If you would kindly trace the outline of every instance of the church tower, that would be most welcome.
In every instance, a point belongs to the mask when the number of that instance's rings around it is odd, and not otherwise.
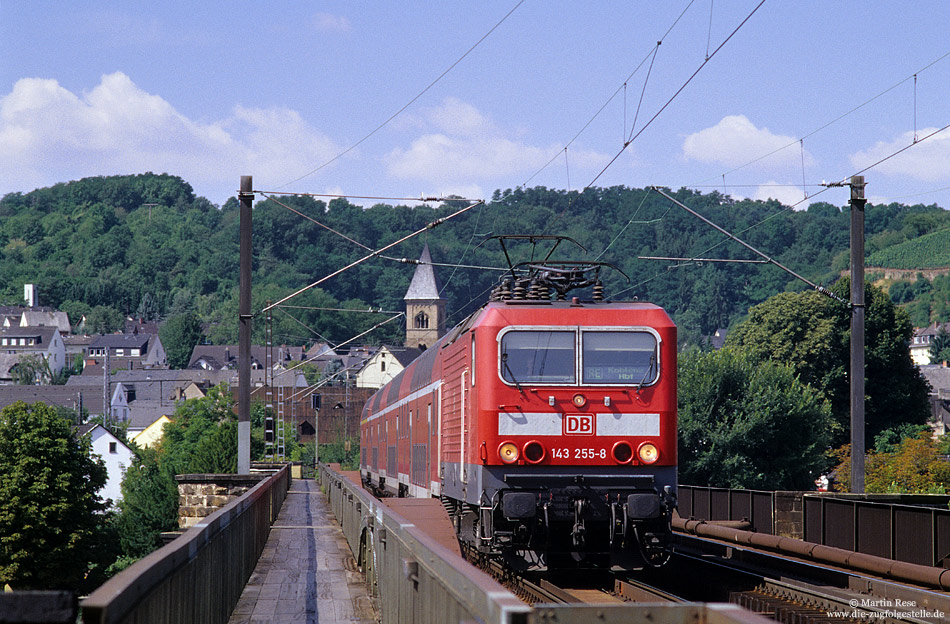
[[[404,298],[406,305],[406,337],[405,346],[425,348],[433,344],[445,334],[445,300],[440,297],[441,286],[433,267],[427,243],[423,250],[408,290]]]

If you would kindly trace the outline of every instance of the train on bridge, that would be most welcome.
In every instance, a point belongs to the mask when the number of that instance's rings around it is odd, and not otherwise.
[[[490,556],[501,556],[518,569],[578,566],[660,566],[669,558],[670,522],[676,504],[677,462],[676,326],[662,308],[646,302],[605,300],[600,273],[611,265],[595,262],[557,262],[549,260],[514,265],[484,305],[430,347],[366,403],[361,420],[361,476],[366,486],[386,496],[441,497],[462,543]],[[590,292],[589,298],[574,297],[573,292]]]

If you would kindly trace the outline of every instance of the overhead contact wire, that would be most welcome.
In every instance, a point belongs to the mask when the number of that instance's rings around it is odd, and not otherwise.
[[[641,92],[631,130],[631,137],[636,127],[636,124],[644,97],[646,88],[655,62],[657,53],[662,41],[658,41],[654,50],[644,83]],[[627,138],[627,143],[629,143],[632,138]]]
[[[853,176],[859,175],[873,168],[928,139],[950,128],[950,123],[943,127],[901,148],[868,166],[843,179],[841,182],[835,185],[845,184],[848,179]],[[787,213],[808,199],[812,199],[817,196],[829,190],[833,186],[827,185],[815,193],[809,198],[805,198],[753,224],[737,233],[736,236],[742,235],[763,224],[771,220]],[[724,239],[700,252],[700,254],[705,254],[717,248],[726,243],[730,239]],[[638,284],[618,293],[618,295],[635,287],[656,279],[661,273],[659,273]]]
[[[565,144],[565,148],[573,144],[614,99],[621,92],[625,93],[627,84],[651,57],[655,52],[655,46],[644,57],[623,82],[607,99],[603,104],[570,140]],[[560,155],[560,151],[551,156],[551,158],[520,185],[521,188],[525,188],[528,183],[553,163]],[[658,45],[666,38],[683,17],[690,7],[694,4],[695,0],[691,0],[658,41]],[[624,127],[623,138],[626,138],[626,131]]]
[[[303,175],[282,185],[284,187],[299,181],[316,173],[344,156],[373,136],[380,130],[387,125],[419,99],[460,63],[499,27],[523,4],[525,0],[519,0],[515,6],[484,35],[453,63],[421,91],[398,110],[361,139],[325,163]]]
[[[677,90],[667,101],[636,134],[632,137],[591,181],[584,189],[590,188],[614,163],[633,141],[639,137],[679,95],[692,81],[709,62],[751,18],[765,2],[765,0],[761,0],[756,6],[742,21],[715,49],[699,66],[693,73]]]
[[[424,227],[399,239],[340,269],[329,274],[305,287],[300,289],[278,301],[262,309],[262,312],[269,310],[338,275],[368,260],[378,256],[383,252],[445,222],[485,202],[480,200],[447,216],[436,220],[428,224]]]
[[[946,52],[923,67],[913,74],[901,80],[874,96],[829,121],[798,139],[727,171],[723,175],[729,174],[738,171],[767,158],[790,147],[799,141],[809,138],[859,110],[885,95],[913,78],[916,83],[916,77],[934,65],[950,56],[950,52]],[[685,185],[691,187],[696,187],[711,180],[715,176],[698,181],[700,183]]]
[[[284,203],[272,197],[270,197],[265,193],[261,192],[260,194],[288,210],[317,225],[368,251],[372,251],[371,248],[328,226]]]

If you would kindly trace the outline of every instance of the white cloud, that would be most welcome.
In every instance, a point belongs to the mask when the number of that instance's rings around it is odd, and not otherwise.
[[[327,32],[347,32],[351,30],[351,25],[348,19],[344,16],[339,16],[321,12],[314,15],[313,20],[313,24],[317,30]]]
[[[885,161],[874,167],[874,171],[887,175],[904,176],[927,182],[935,182],[950,179],[950,130],[945,130]],[[851,155],[850,162],[855,169],[861,170],[912,144],[914,140],[914,132],[906,132],[890,142],[877,142],[874,146]],[[917,137],[923,137],[935,132],[938,128],[924,128],[917,132]]]
[[[770,181],[758,187],[752,195],[750,199],[766,201],[770,199],[774,199],[786,206],[795,206],[795,208],[801,210],[806,209],[809,204],[807,200],[803,201],[804,195],[802,190],[792,185],[782,185],[775,181]]]
[[[718,124],[687,136],[684,141],[683,148],[684,156],[688,159],[731,167],[739,167],[768,154],[772,154],[754,165],[761,168],[801,166],[802,154],[795,138],[788,136],[774,134],[766,128],[758,128],[744,115],[725,116]],[[812,164],[812,159],[806,149],[805,156],[806,165]]]
[[[208,123],[189,120],[161,97],[141,90],[125,73],[106,74],[90,92],[76,95],[49,79],[28,78],[17,81],[10,93],[0,98],[0,195],[86,176],[155,171],[179,175],[204,195],[203,188],[235,190],[240,174],[253,173],[257,186],[284,184],[291,177],[308,172],[316,163],[326,161],[340,151],[330,139],[306,123],[297,112],[282,108],[259,109],[237,106],[229,118]],[[226,197],[208,196],[212,201],[223,202]]]
[[[510,187],[516,176],[534,173],[562,148],[532,146],[500,127],[471,104],[449,97],[440,106],[425,110],[406,121],[401,128],[422,130],[424,134],[415,138],[407,148],[394,148],[384,159],[389,174],[397,178],[419,180],[442,193],[451,193],[467,197],[480,197],[480,182],[493,184],[495,178],[504,178]],[[583,170],[606,162],[608,156],[585,150],[577,149],[568,152],[571,169]]]

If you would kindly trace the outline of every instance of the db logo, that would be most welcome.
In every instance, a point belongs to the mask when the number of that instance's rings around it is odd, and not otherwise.
[[[565,415],[564,422],[564,435],[586,435],[590,436],[594,435],[594,417],[590,414],[574,414],[570,415]]]

